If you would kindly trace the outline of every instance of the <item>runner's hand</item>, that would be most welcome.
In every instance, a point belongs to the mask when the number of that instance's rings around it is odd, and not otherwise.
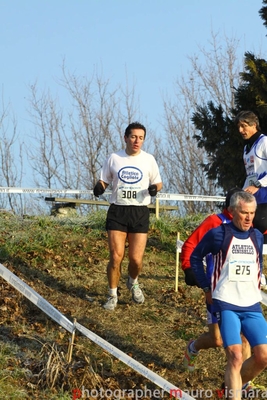
[[[156,196],[157,192],[157,186],[156,184],[152,184],[154,185],[150,185],[148,188],[148,191],[151,197],[152,195],[152,197]]]
[[[93,191],[95,196],[98,197],[103,194],[105,190],[102,184],[98,181],[96,185],[95,186]]]
[[[185,277],[185,283],[189,286],[199,286],[194,274],[194,273],[191,267],[184,269]]]

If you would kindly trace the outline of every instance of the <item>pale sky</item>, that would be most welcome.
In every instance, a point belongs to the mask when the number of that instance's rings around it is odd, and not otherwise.
[[[223,33],[227,36],[234,36],[240,40],[240,58],[246,51],[259,52],[264,55],[267,43],[267,31],[258,13],[262,5],[262,0],[35,0],[0,0],[0,48],[1,52],[0,77],[2,97],[6,103],[11,102],[22,136],[27,127],[28,116],[26,99],[29,95],[28,86],[37,80],[39,88],[56,88],[55,82],[61,75],[61,67],[64,58],[67,70],[81,76],[91,77],[95,68],[101,69],[104,77],[111,80],[116,85],[125,82],[125,70],[127,72],[130,82],[134,82],[141,107],[141,112],[156,130],[163,110],[162,94],[172,97],[174,81],[189,68],[188,56],[198,53],[198,46],[208,46],[211,30]]]

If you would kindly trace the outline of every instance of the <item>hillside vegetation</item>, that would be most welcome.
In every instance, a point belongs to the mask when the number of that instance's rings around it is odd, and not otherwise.
[[[215,399],[224,379],[225,358],[223,349],[213,349],[201,352],[198,358],[196,371],[190,373],[182,368],[182,361],[185,348],[189,338],[196,337],[206,329],[206,313],[202,291],[184,285],[183,272],[179,269],[179,291],[175,292],[176,241],[179,231],[181,241],[185,239],[202,219],[201,215],[180,219],[166,213],[158,220],[152,215],[143,271],[140,280],[144,287],[145,301],[143,305],[133,304],[125,283],[127,272],[127,259],[123,262],[119,303],[114,312],[105,311],[102,306],[106,299],[107,291],[106,267],[109,255],[105,228],[105,211],[99,211],[82,218],[67,218],[45,217],[21,218],[6,212],[0,212],[0,263],[24,281],[48,301],[71,321],[75,320],[184,391],[196,391],[196,397],[200,398],[201,390],[211,390]],[[68,359],[69,346],[71,335],[1,278],[0,317],[0,399],[35,399],[63,400],[75,398],[74,393],[82,389],[102,391],[160,389],[77,331],[75,335],[72,357]],[[267,382],[265,371],[257,380],[261,383]],[[85,390],[80,393],[80,398],[97,398],[87,397]],[[169,398],[169,393],[165,394],[151,398]]]

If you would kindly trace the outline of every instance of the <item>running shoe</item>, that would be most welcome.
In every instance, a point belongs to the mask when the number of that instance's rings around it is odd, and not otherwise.
[[[186,348],[185,355],[184,353],[183,366],[191,372],[195,370],[195,360],[198,354],[199,353],[192,353],[189,348],[190,344],[195,340],[191,339],[193,340],[190,340]]]
[[[107,301],[103,306],[103,308],[109,311],[113,311],[116,308],[118,300],[117,296],[109,296]]]
[[[140,304],[144,303],[144,295],[140,287],[139,283],[132,284],[129,282],[129,278],[128,276],[127,284],[127,288],[131,291],[132,295],[132,300],[136,303]]]
[[[257,384],[252,380],[243,385],[242,390],[242,394],[243,394],[245,398],[250,396],[250,398],[253,393],[257,396],[258,396],[259,392],[264,391],[267,389],[262,385]],[[253,397],[255,397],[254,395]]]

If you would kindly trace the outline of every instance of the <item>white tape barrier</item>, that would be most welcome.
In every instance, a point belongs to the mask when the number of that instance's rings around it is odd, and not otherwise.
[[[0,187],[0,193],[19,194],[24,194],[22,193],[29,194],[42,194],[46,193],[53,194],[93,194],[93,190],[88,190],[56,189],[34,188],[4,187]],[[211,196],[197,195],[179,194],[175,194],[161,193],[159,192],[156,197],[157,199],[162,200],[172,200],[203,201],[210,201],[221,202],[225,201],[225,197],[221,196]],[[105,194],[109,195],[111,192],[106,190]]]
[[[173,194],[163,193],[159,192],[156,197],[157,199],[162,200],[171,200],[198,201],[203,201],[220,202],[224,202],[226,198],[223,196],[209,196],[199,195],[179,194]]]
[[[189,399],[193,399],[192,397],[177,387],[174,386],[167,381],[166,380],[147,368],[140,363],[129,356],[103,339],[86,328],[78,323],[76,323],[75,326],[83,335],[87,337],[94,342],[118,359],[142,375],[149,380],[154,383],[165,391],[173,395],[173,397],[186,400]]]
[[[22,193],[29,194],[41,194],[45,193],[54,194],[65,194],[63,195],[70,194],[93,194],[93,190],[82,190],[62,189],[55,189],[35,188],[25,188],[5,187],[0,187],[0,193],[19,194],[24,194]]]
[[[177,387],[173,385],[166,380],[147,368],[137,361],[133,359],[111,344],[89,330],[79,323],[73,323],[69,320],[47,301],[27,284],[1,264],[0,265],[0,275],[4,279],[50,317],[69,332],[73,333],[75,329],[79,330],[82,334],[133,369],[154,383],[158,386],[178,399],[188,400],[195,399]]]
[[[0,265],[0,275],[9,283],[27,298],[39,308],[43,311],[64,328],[71,333],[72,333],[74,329],[74,325],[64,316],[48,302],[23,281],[10,271],[1,264]]]
[[[177,238],[176,247],[177,250],[180,254],[181,252],[181,250],[184,242],[182,240],[178,239]]]

